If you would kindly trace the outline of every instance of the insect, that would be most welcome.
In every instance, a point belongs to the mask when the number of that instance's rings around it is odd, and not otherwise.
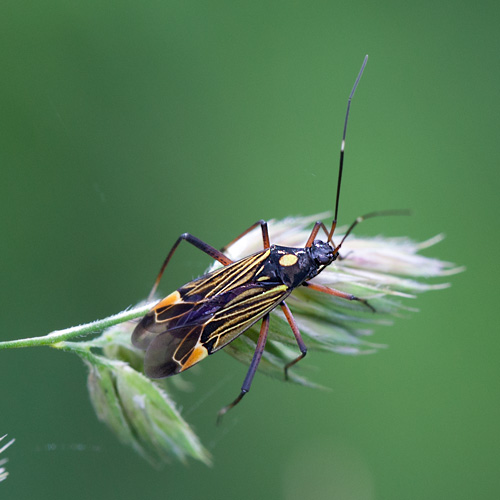
[[[298,327],[285,301],[296,287],[303,286],[349,300],[361,301],[368,309],[374,310],[367,300],[309,281],[338,258],[343,243],[355,226],[365,219],[383,213],[375,212],[359,217],[350,225],[339,244],[335,245],[332,239],[336,228],[343,167],[346,132],[351,102],[367,62],[366,56],[348,99],[341,146],[334,218],[329,230],[322,222],[316,222],[304,247],[298,248],[271,245],[267,225],[264,219],[256,222],[224,248],[218,250],[188,233],[181,234],[166,257],[150,293],[150,300],[154,296],[164,271],[181,241],[185,240],[221,263],[223,267],[197,278],[181,287],[156,304],[143,318],[132,333],[132,341],[135,346],[146,351],[144,360],[145,374],[151,378],[163,378],[183,372],[228,344],[257,322],[262,321],[255,352],[238,396],[234,401],[219,411],[219,418],[238,403],[249,390],[264,350],[269,328],[269,315],[277,306],[281,308],[290,326],[301,353],[283,367],[286,379],[289,369],[307,355],[307,348],[302,338]],[[264,249],[234,262],[224,254],[225,249],[260,225]],[[321,230],[326,237],[326,242],[316,239]]]

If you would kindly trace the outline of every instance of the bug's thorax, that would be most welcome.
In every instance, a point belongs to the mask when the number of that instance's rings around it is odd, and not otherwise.
[[[338,256],[334,249],[330,244],[315,239],[311,247],[299,248],[274,245],[270,246],[270,254],[267,262],[263,267],[256,280],[268,280],[280,282],[293,289],[315,276],[326,266],[333,262]]]

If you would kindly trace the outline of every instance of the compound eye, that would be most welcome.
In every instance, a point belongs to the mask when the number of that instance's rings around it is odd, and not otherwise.
[[[320,265],[325,265],[329,264],[332,260],[330,255],[324,254],[320,254],[319,256],[318,254],[317,260]]]

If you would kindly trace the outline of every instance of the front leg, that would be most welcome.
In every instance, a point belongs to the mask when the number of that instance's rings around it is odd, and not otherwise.
[[[376,312],[375,308],[369,304],[367,300],[358,297],[354,295],[324,286],[324,285],[315,284],[308,282],[304,282],[303,285],[311,289],[334,296],[342,298],[349,300],[359,301],[370,309],[374,312]]]

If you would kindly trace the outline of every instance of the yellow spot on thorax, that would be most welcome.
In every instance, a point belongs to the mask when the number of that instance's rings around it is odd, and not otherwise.
[[[292,266],[296,264],[298,260],[297,256],[293,254],[284,254],[279,260],[279,264],[284,267],[287,267]]]

